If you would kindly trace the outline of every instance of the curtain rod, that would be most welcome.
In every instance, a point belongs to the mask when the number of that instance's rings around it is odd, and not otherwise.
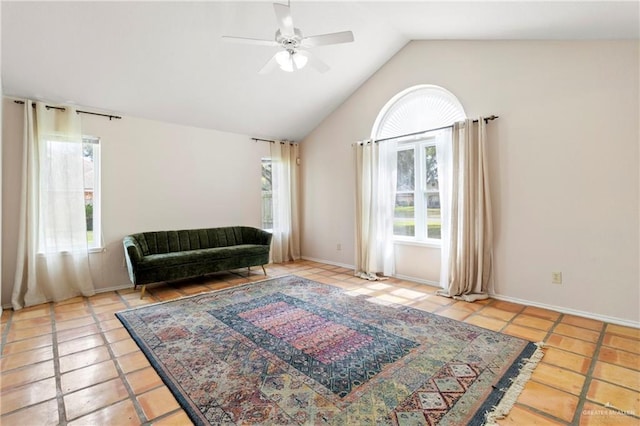
[[[425,133],[454,127],[451,125],[447,125],[449,126],[444,126],[436,128],[429,129],[416,132],[402,135],[378,139],[374,141],[376,143],[391,140],[398,139],[406,137],[419,135]],[[499,116],[491,115],[491,116],[484,118],[485,123],[492,120],[499,118]],[[477,123],[479,120],[473,120],[473,123]]]
[[[275,143],[278,141],[265,139],[259,138],[253,138],[253,137],[250,139],[256,142],[260,142],[259,141],[271,143]],[[288,142],[291,144],[289,145],[295,145],[296,143],[292,141],[288,141],[284,140],[286,141],[280,141],[280,144],[284,144]]]
[[[123,117],[119,116],[111,115],[92,112],[80,110],[76,110],[76,113],[81,114],[88,114],[92,115],[108,117],[110,119],[108,120],[116,119],[120,119]],[[44,106],[48,109],[55,109],[60,110],[65,112],[66,108],[47,105]],[[25,104],[25,101],[18,100],[14,100],[14,103],[19,104]],[[33,104],[33,107],[35,107],[35,104]]]

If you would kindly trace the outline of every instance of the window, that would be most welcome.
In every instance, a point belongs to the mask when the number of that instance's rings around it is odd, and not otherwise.
[[[272,190],[272,162],[270,158],[263,158],[261,163],[262,175],[261,174],[262,188],[261,192],[262,194],[262,229],[271,231],[273,228],[273,213]]]
[[[439,240],[441,225],[440,200],[438,181],[438,172],[436,154],[437,147],[435,136],[414,142],[407,142],[398,144],[397,167],[397,185],[394,215],[394,235],[400,237],[407,237],[420,241]]]
[[[394,216],[394,234],[398,240],[434,243],[438,243],[441,237],[440,185],[438,174],[437,153],[438,146],[437,141],[441,139],[441,131],[433,131],[411,139],[406,138],[397,142],[397,183]],[[440,87],[431,85],[418,85],[405,90],[393,97],[383,108],[377,118],[372,131],[372,139],[379,139],[420,132],[427,130],[448,126],[457,121],[464,120],[466,115],[462,106],[454,94]]]
[[[100,146],[98,138],[83,137],[82,144],[62,138],[58,139],[54,138],[46,139],[40,155],[40,184],[39,189],[40,221],[38,241],[40,253],[53,253],[72,252],[77,250],[96,249],[101,247],[100,208]]]
[[[83,137],[83,160],[84,182],[84,195],[87,235],[88,248],[97,248],[101,247],[101,223],[100,174],[100,139],[93,137]]]

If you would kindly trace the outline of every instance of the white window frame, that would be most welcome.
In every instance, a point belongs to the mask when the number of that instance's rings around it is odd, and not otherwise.
[[[262,178],[262,173],[265,163],[270,163],[272,172],[273,173],[273,162],[271,157],[261,157],[261,180]],[[266,192],[262,190],[262,184],[261,186],[261,223],[261,227],[265,226],[264,225],[264,208],[263,193]],[[273,222],[273,214],[274,216],[273,207],[273,174],[272,176],[272,183],[271,181],[272,186],[271,190],[272,198],[272,209],[271,213],[272,217],[272,224]],[[273,228],[264,228],[262,229],[269,232],[273,232]]]
[[[440,128],[450,125],[467,117],[462,105],[455,95],[443,87],[426,84],[420,84],[406,89],[393,96],[383,107],[376,118],[371,134],[371,139],[375,140]],[[441,239],[426,238],[427,217],[425,216],[420,227],[424,229],[423,238],[400,236],[394,235],[394,243],[399,244],[437,247],[441,247]],[[408,144],[418,144],[433,139],[434,143],[439,136],[439,132],[425,133],[417,139],[403,140],[397,140],[398,147]],[[418,198],[414,197],[416,216],[416,227],[415,234],[418,235],[418,226],[417,203],[427,204],[426,192],[414,187],[415,194],[421,194]],[[420,168],[424,167],[424,152],[420,152],[414,159]],[[418,169],[416,168],[416,180],[418,175]],[[427,184],[421,181],[420,186]],[[425,207],[425,214],[428,213]]]
[[[412,243],[420,245],[441,246],[441,239],[429,238],[427,232],[428,228],[427,217],[428,193],[439,193],[439,190],[429,190],[426,186],[426,148],[430,146],[435,146],[437,150],[437,135],[431,133],[429,136],[412,141],[399,142],[397,146],[397,151],[414,149],[414,191],[396,191],[396,194],[407,193],[414,193],[414,219],[415,223],[414,236],[408,236],[394,235],[394,241],[402,243]]]
[[[98,252],[104,249],[102,238],[101,211],[102,199],[101,188],[101,144],[100,138],[91,136],[83,136],[83,144],[94,144],[93,155],[94,178],[93,199],[93,242],[87,246],[90,252]]]

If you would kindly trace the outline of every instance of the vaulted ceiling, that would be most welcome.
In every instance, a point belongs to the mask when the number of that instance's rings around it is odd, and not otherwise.
[[[354,31],[355,43],[316,47],[312,52],[332,68],[324,74],[309,67],[294,73],[286,73],[278,69],[264,76],[257,73],[278,48],[226,43],[221,35],[273,39],[277,27],[272,2],[252,2],[2,2],[2,82],[5,95],[81,106],[126,115],[256,136],[300,140],[411,39],[639,39],[640,5],[635,1],[612,2],[578,1],[557,2],[535,1],[462,2],[458,1],[369,2],[351,1],[300,1],[290,3],[294,24],[307,36],[345,30]]]

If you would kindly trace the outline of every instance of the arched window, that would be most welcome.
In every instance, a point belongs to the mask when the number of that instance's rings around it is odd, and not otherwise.
[[[416,136],[397,139],[397,183],[394,216],[394,236],[399,240],[438,243],[441,236],[440,187],[438,173],[438,158],[440,154],[438,147],[450,133],[444,130],[426,132],[425,131],[444,127],[465,119],[466,115],[462,105],[452,93],[441,87],[432,85],[418,85],[407,89],[394,96],[381,110],[372,129],[372,139],[376,140],[420,132],[425,132]]]
[[[387,102],[378,115],[372,130],[372,139],[378,139],[396,136],[450,125],[467,117],[462,105],[452,93],[441,87],[433,85],[417,85],[404,90]]]

